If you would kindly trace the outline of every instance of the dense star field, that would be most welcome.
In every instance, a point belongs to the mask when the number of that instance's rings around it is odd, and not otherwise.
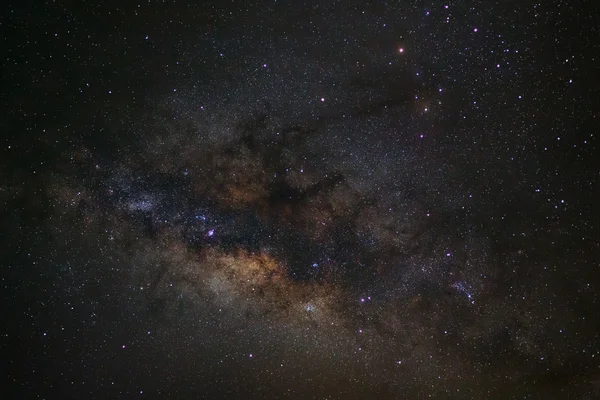
[[[105,2],[56,2],[6,5],[0,15],[2,34],[2,102],[0,156],[1,283],[3,323],[0,329],[1,398],[10,399],[600,399],[600,236],[598,135],[600,35],[597,10],[587,1],[508,2],[306,1]]]

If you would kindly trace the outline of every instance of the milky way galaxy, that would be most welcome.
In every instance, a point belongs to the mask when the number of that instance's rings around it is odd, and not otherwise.
[[[358,8],[331,3],[304,7],[264,3],[241,7],[209,2],[201,6],[142,4],[102,10],[45,5],[44,29],[52,33],[49,55],[69,44],[60,60],[40,53],[25,90],[5,77],[12,98],[4,124],[12,133],[4,146],[1,191],[6,295],[2,298],[13,307],[2,340],[11,390],[28,398],[168,398],[413,399],[594,398],[600,394],[597,300],[598,218],[593,209],[598,193],[594,134],[588,129],[591,89],[574,85],[585,73],[574,65],[588,54],[584,36],[541,39],[556,10],[527,3],[512,11],[480,4],[375,5]],[[556,51],[571,67],[547,59],[543,49],[553,40],[563,41]],[[568,25],[583,11],[570,8],[561,14]],[[31,24],[26,24],[26,38],[44,34]],[[17,17],[5,18],[9,30],[20,26]],[[113,30],[106,32],[90,21],[99,19]],[[26,22],[35,14],[13,9]],[[21,73],[6,64],[7,77]],[[61,19],[75,22],[68,31]]]

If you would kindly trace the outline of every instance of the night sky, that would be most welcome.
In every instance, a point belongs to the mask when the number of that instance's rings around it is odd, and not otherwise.
[[[58,0],[4,5],[0,15],[2,67],[0,130],[0,248],[2,319],[0,326],[0,398],[10,399],[600,399],[600,158],[597,129],[600,123],[600,16],[592,1],[227,1],[74,2]]]

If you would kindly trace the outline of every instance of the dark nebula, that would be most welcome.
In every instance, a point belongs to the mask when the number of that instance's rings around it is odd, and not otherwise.
[[[507,3],[293,2],[241,2],[209,1],[188,5],[172,2],[77,4],[58,2],[7,5],[0,18],[4,41],[0,165],[0,207],[4,325],[0,337],[3,398],[76,399],[425,399],[594,399],[600,397],[599,236],[599,172],[596,128],[598,116],[598,20],[586,2]]]

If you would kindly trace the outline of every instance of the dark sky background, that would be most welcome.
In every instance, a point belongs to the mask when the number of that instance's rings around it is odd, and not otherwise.
[[[75,2],[58,0],[4,5],[0,13],[1,45],[0,240],[2,319],[0,330],[1,398],[33,399],[600,399],[600,235],[600,196],[598,142],[600,34],[594,1],[313,1],[205,1]]]

